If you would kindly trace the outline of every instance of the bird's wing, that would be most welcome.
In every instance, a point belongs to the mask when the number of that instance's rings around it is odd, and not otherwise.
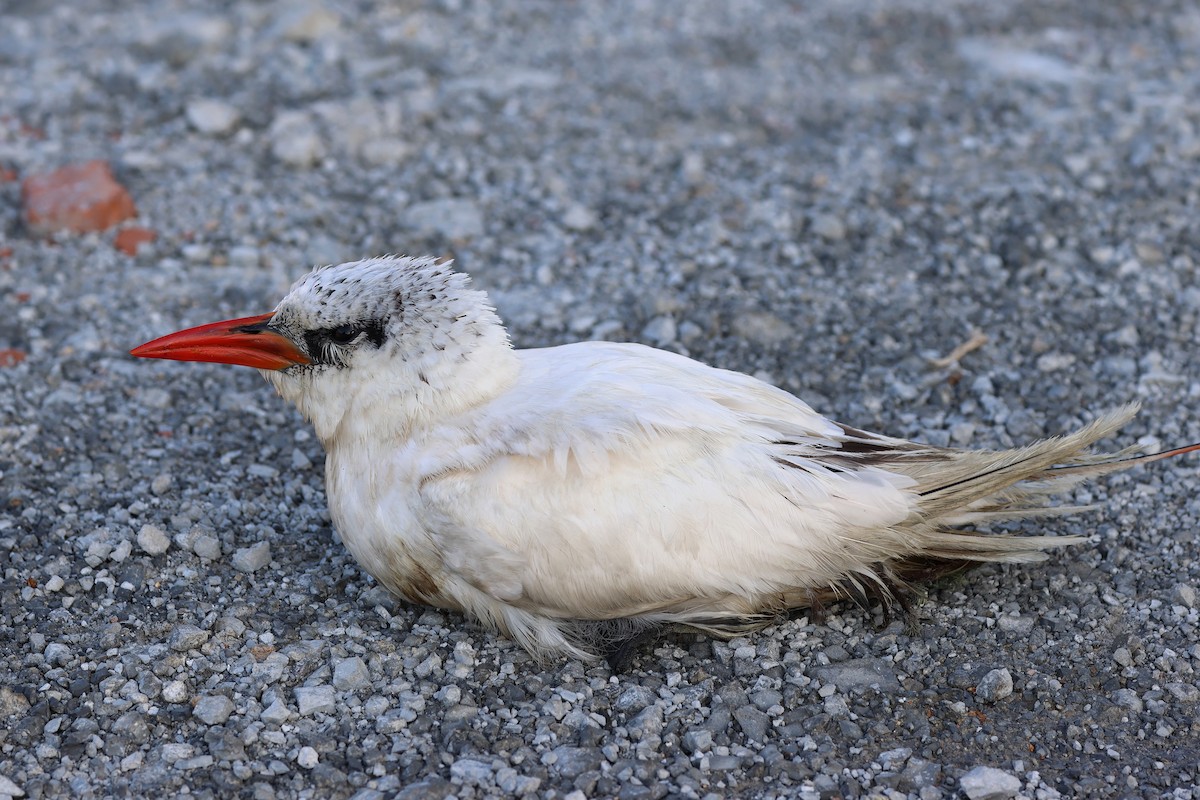
[[[436,429],[422,444],[419,518],[441,543],[446,566],[480,590],[550,617],[599,618],[743,603],[750,614],[765,596],[807,586],[824,586],[904,546],[890,531],[913,513],[912,480],[871,462],[883,451],[895,454],[916,446],[851,430],[825,419],[791,395],[746,375],[712,368],[680,356],[635,345],[590,343],[523,352],[519,382],[500,399]]]

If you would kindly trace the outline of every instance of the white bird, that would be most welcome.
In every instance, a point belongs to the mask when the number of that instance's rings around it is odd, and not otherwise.
[[[1045,548],[1075,543],[1078,537],[986,535],[972,528],[992,521],[1076,511],[1046,505],[1048,498],[1082,479],[1200,448],[1192,446],[1147,456],[1085,456],[1085,449],[1132,418],[1135,405],[1104,415],[1072,434],[1005,451],[968,451],[931,446],[869,433],[829,420],[789,393],[748,376],[643,345],[592,342],[516,351],[484,292],[472,289],[468,277],[433,259],[386,257],[315,269],[297,282],[273,313],[186,329],[137,347],[134,356],[240,364],[254,367],[309,419],[327,452],[326,481],[330,513],[344,543],[367,572],[409,601],[465,612],[509,636],[537,657],[557,655],[622,662],[636,643],[669,626],[685,626],[725,638],[770,624],[788,612],[842,596],[874,597],[902,605],[910,585],[977,563],[1041,561]]]

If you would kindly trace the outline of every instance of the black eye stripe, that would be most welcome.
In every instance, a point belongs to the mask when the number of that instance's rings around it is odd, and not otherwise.
[[[304,336],[309,354],[319,361],[334,363],[342,363],[343,359],[338,357],[341,351],[349,352],[353,348],[367,343],[376,348],[382,345],[385,337],[383,321],[366,321],[307,331]]]

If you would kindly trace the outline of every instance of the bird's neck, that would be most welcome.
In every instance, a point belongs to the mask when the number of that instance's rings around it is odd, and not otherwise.
[[[505,340],[491,347],[481,347],[460,358],[447,358],[441,353],[430,359],[415,357],[384,373],[371,375],[358,386],[343,386],[344,395],[300,409],[312,420],[315,431],[327,450],[334,446],[362,448],[383,442],[397,443],[411,439],[416,432],[485,404],[503,393],[516,381],[520,368],[520,360]],[[338,408],[340,413],[325,413]]]

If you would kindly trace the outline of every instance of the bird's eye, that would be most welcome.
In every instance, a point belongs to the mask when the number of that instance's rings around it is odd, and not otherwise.
[[[355,325],[345,324],[329,330],[328,335],[329,341],[340,346],[347,346],[354,343],[364,332],[364,328]]]

